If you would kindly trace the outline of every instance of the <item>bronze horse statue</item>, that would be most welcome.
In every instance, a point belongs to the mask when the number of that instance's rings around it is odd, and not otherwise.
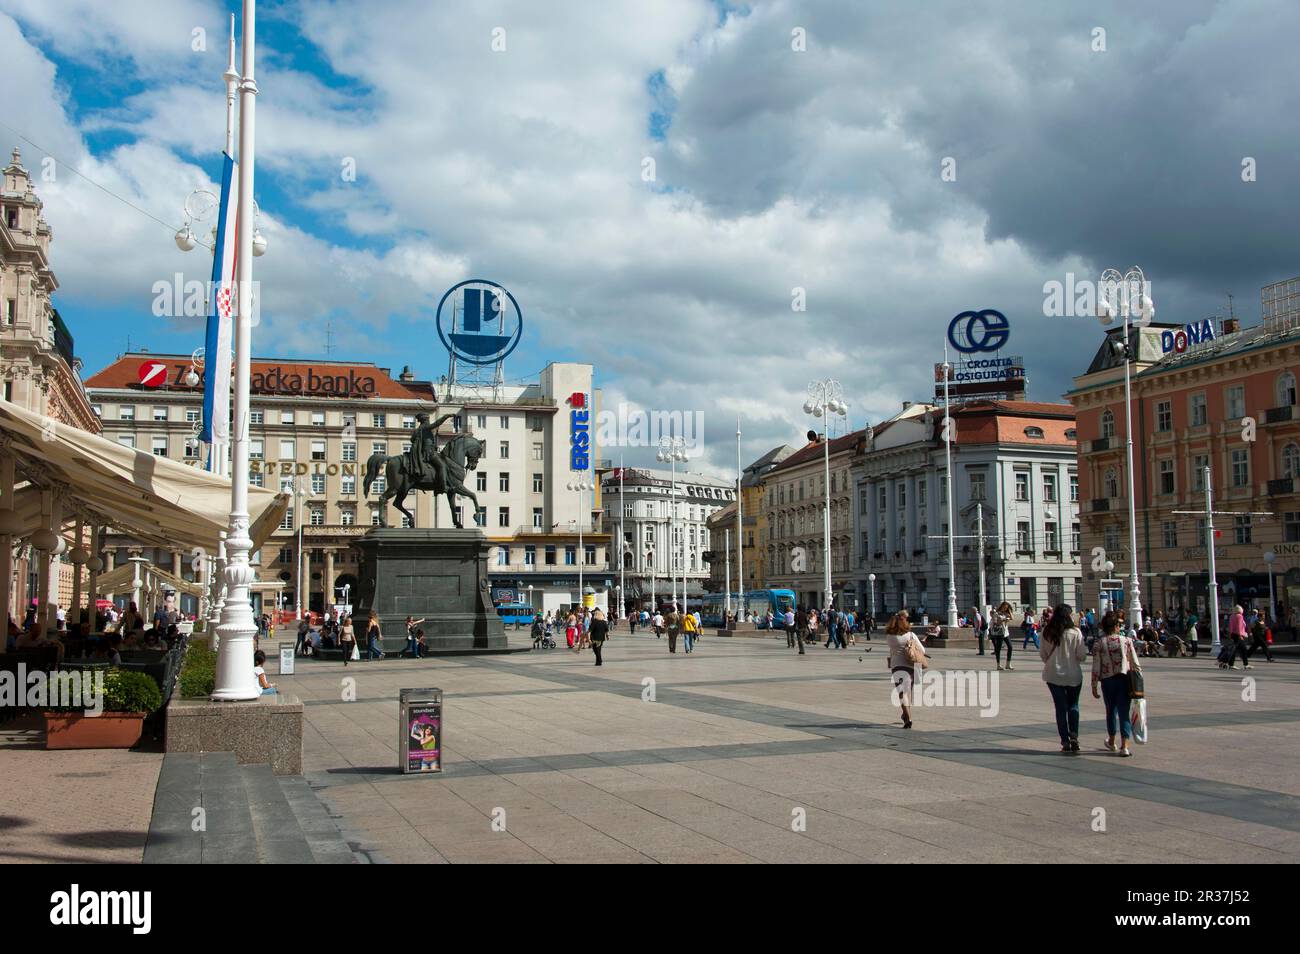
[[[415,518],[403,505],[406,495],[414,490],[424,490],[447,495],[455,528],[464,528],[456,504],[457,495],[472,499],[476,512],[478,507],[477,497],[464,483],[468,471],[475,470],[484,450],[484,442],[465,434],[460,434],[448,441],[441,451],[434,452],[441,458],[442,467],[433,469],[446,475],[446,479],[412,480],[409,454],[405,453],[389,456],[376,452],[368,459],[363,484],[363,498],[367,496],[382,467],[386,478],[386,487],[380,498],[380,526],[386,526],[386,503],[393,498],[395,507],[415,523]]]

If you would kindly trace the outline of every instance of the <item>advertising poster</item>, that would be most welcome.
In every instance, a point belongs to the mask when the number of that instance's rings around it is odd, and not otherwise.
[[[409,706],[408,715],[407,772],[437,772],[441,770],[441,741],[442,737],[441,714],[441,705],[436,702]]]

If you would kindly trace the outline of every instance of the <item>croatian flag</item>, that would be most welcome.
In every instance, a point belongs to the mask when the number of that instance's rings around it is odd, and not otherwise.
[[[233,315],[235,310],[234,293],[237,240],[236,214],[237,204],[232,195],[236,164],[230,156],[223,152],[223,176],[211,281],[213,304],[206,326],[203,422],[200,439],[209,444],[229,442],[229,414]],[[208,470],[218,469],[217,456],[210,453]],[[220,418],[214,422],[214,410],[220,410]]]

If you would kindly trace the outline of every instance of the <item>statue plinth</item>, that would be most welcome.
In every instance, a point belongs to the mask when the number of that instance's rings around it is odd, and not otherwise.
[[[359,596],[354,605],[357,641],[364,656],[366,622],[372,609],[378,614],[385,653],[398,653],[406,648],[406,616],[426,620],[418,626],[425,630],[427,654],[508,652],[505,629],[491,601],[488,568],[489,543],[481,529],[432,529],[375,527],[350,546],[359,553]]]

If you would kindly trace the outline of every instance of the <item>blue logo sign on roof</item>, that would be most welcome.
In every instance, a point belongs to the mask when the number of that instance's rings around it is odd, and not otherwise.
[[[439,302],[436,321],[440,338],[445,347],[459,359],[471,364],[484,365],[497,363],[509,355],[519,343],[523,327],[521,310],[512,294],[497,282],[474,279],[461,282],[447,291]]]

